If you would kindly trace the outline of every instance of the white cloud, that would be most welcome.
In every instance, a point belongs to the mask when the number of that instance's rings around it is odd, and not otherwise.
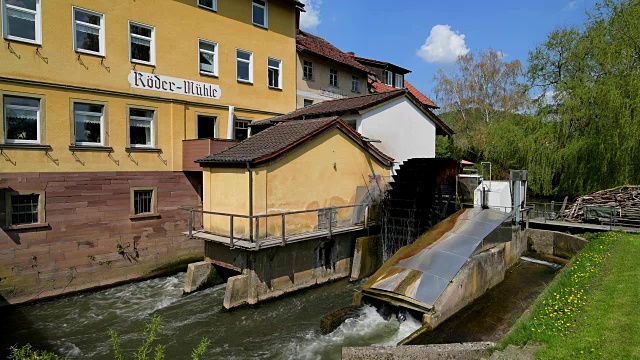
[[[450,25],[434,25],[425,42],[417,52],[418,56],[427,62],[431,63],[442,62],[454,62],[458,56],[465,55],[470,51],[465,44],[465,35],[452,30]]]
[[[302,12],[300,18],[300,27],[305,30],[314,31],[321,22],[320,11],[320,7],[322,4],[322,0],[301,0],[301,2],[305,4],[305,12]]]
[[[577,9],[579,4],[583,1],[581,0],[573,0],[575,1],[571,1],[562,9],[565,11],[573,11]]]

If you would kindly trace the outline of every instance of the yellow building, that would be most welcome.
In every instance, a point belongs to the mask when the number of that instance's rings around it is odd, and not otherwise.
[[[192,161],[247,137],[249,122],[292,111],[296,105],[296,28],[302,4],[294,0],[122,0],[100,1],[77,0],[1,0],[3,46],[0,55],[0,192],[0,278],[0,294],[10,302],[20,302],[34,293],[53,295],[140,275],[171,259],[199,253],[203,244],[180,237],[186,226],[180,207],[200,204],[202,177],[200,168]],[[33,259],[46,267],[34,268]]]

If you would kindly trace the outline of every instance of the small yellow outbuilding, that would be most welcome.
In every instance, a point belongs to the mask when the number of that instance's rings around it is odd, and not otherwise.
[[[210,155],[197,161],[203,168],[203,227],[206,232],[229,236],[231,225],[228,216],[209,214],[207,212],[253,216],[269,214],[278,214],[295,211],[353,205],[356,201],[356,189],[360,186],[369,187],[370,180],[388,176],[393,160],[381,152],[338,117],[334,116],[309,120],[285,121],[272,126],[219,153]],[[277,215],[252,225],[247,218],[237,217],[233,223],[233,233],[236,238],[249,238],[252,233],[259,232],[261,238],[281,235],[282,223]],[[318,226],[318,213],[306,213],[287,215],[285,230],[287,235],[312,231]],[[329,218],[338,223],[347,222],[353,217],[353,208],[342,208]]]

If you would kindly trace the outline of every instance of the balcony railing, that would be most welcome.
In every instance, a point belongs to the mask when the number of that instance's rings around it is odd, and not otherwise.
[[[183,140],[183,171],[202,171],[202,170],[199,164],[195,163],[195,160],[206,157],[206,156],[225,150],[239,141],[234,140],[221,139],[197,139]]]
[[[246,243],[250,248],[259,249],[264,244],[285,246],[289,241],[301,239],[314,234],[321,235],[331,238],[336,234],[366,228],[371,225],[369,204],[353,205],[274,213],[250,216],[246,215],[206,211],[199,208],[189,208],[188,233],[189,238],[213,236],[225,239],[226,244],[233,248],[240,242]],[[225,225],[215,230],[201,230],[197,224],[203,218],[210,217],[209,222],[202,220],[206,224],[216,223]],[[247,226],[249,232],[241,230]]]

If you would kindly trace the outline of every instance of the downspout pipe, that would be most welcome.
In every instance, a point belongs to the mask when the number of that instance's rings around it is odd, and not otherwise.
[[[253,226],[253,176],[251,167],[249,161],[248,163],[247,161],[246,166],[248,172],[249,184],[249,218],[250,216],[249,223],[249,227],[250,231],[249,238],[250,236],[250,241],[253,242],[254,235]]]

